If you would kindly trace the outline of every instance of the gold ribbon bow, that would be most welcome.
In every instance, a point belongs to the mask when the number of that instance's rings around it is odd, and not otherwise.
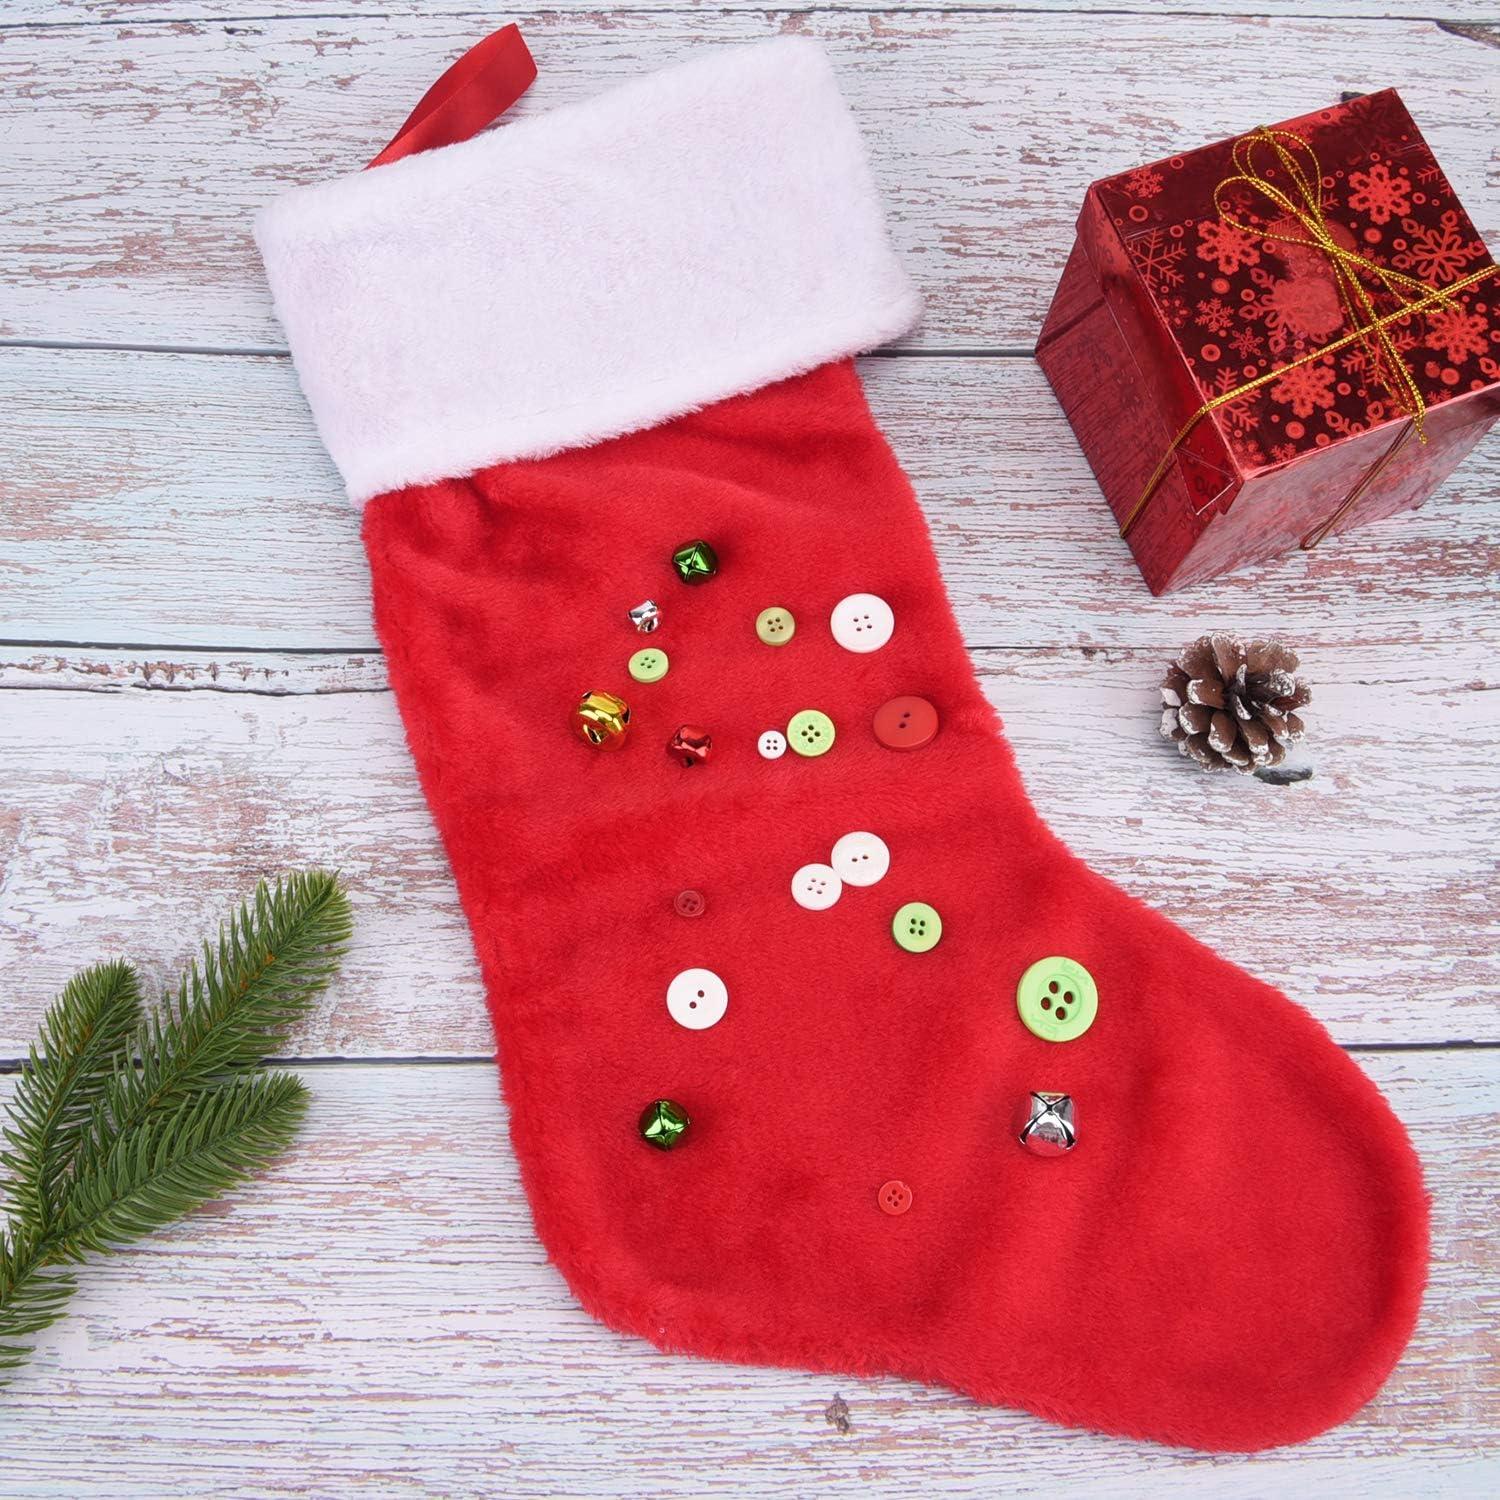
[[[1307,247],[1324,255],[1331,266],[1350,333],[1206,400],[1178,431],[1119,530],[1127,536],[1154,494],[1180,445],[1203,417],[1298,368],[1359,342],[1368,348],[1373,368],[1423,443],[1426,402],[1418,382],[1396,348],[1390,326],[1433,307],[1452,308],[1455,295],[1500,270],[1492,263],[1444,288],[1431,286],[1347,248],[1334,237],[1322,208],[1322,171],[1312,145],[1293,132],[1262,127],[1233,143],[1232,160],[1235,171],[1216,185],[1212,199],[1220,221],[1254,238]],[[1239,186],[1259,193],[1281,211],[1278,223],[1290,218],[1301,231],[1260,228],[1240,222],[1225,205],[1226,194]],[[1269,148],[1288,179],[1284,189],[1256,165],[1256,148]],[[1373,470],[1314,535],[1320,539],[1376,475]],[[1365,278],[1377,283],[1398,305],[1380,314]],[[1394,445],[1381,460],[1380,467],[1394,454]]]

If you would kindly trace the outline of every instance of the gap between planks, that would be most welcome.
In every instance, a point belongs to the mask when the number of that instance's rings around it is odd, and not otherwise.
[[[354,515],[318,442],[287,360],[89,351],[13,350],[0,359],[0,401],[16,435],[0,522],[0,638],[25,643],[105,643],[142,652],[280,647],[364,651],[373,645],[368,573]],[[1395,657],[1414,642],[1466,646],[1491,636],[1500,451],[1483,445],[1431,503],[1417,512],[1353,531],[1318,549],[1242,570],[1224,583],[1154,599],[1147,592],[1049,387],[1030,359],[901,358],[859,361],[871,407],[919,495],[958,621],[971,648],[1061,645],[1176,648],[1208,628],[1279,634],[1307,651],[1384,643]]]
[[[290,351],[284,346],[249,346],[243,347],[185,344],[28,338],[0,338],[0,349],[33,350],[47,352],[97,351],[165,355],[196,355],[235,358],[262,358],[290,360]],[[860,358],[903,359],[1035,359],[1035,346],[935,346],[913,347],[885,346],[864,352]]]
[[[496,1067],[496,1059],[492,1052],[466,1054],[383,1054],[335,1056],[325,1055],[271,1054],[262,1059],[262,1066],[270,1068],[293,1068],[307,1071],[353,1068],[427,1067],[454,1068]],[[1401,1056],[1409,1054],[1500,1052],[1500,1042],[1453,1041],[1445,1043],[1416,1042],[1408,1043],[1361,1043],[1338,1044],[1349,1056]],[[23,1056],[0,1057],[0,1078],[19,1073],[26,1061]]]
[[[1403,651],[1347,645],[1312,660],[1320,719],[1306,748],[1317,774],[1299,787],[1273,788],[1187,769],[1157,733],[1160,657],[1153,651],[1017,650],[981,653],[974,660],[1036,807],[1080,857],[1184,927],[1211,941],[1242,932],[1249,895],[1277,913],[1275,943],[1255,945],[1254,968],[1300,1000],[1347,1045],[1500,1040],[1490,830],[1500,809],[1493,771],[1492,695],[1469,686],[1490,668],[1486,643],[1446,642]],[[493,1047],[481,988],[445,858],[417,784],[379,658],[264,658],[232,665],[306,687],[344,680],[374,691],[230,694],[120,688],[91,694],[13,691],[0,711],[0,856],[9,868],[0,905],[0,961],[29,967],[29,994],[0,996],[0,1055],[24,1050],[45,999],[88,958],[129,951],[157,986],[183,958],[182,935],[209,931],[260,875],[312,862],[344,870],[362,916],[339,996],[321,1004],[290,1046],[299,1055],[489,1055]],[[1276,830],[1273,843],[1244,837],[1247,821]]]

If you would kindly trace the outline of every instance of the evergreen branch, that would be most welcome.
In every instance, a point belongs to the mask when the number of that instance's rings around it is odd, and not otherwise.
[[[2,1132],[9,1149],[0,1150],[11,1207],[23,1223],[44,1227],[52,1221],[65,1174],[96,1103],[102,1098],[118,1057],[141,1019],[138,977],[126,963],[113,961],[76,974],[49,1009],[20,1074],[9,1107],[10,1122]]]
[[[75,1285],[71,1272],[48,1269],[63,1261],[81,1261],[89,1251],[106,1251],[148,1234],[223,1193],[269,1163],[289,1144],[307,1108],[307,1088],[293,1074],[257,1074],[192,1094],[103,1145],[90,1138],[81,1144],[62,1213],[48,1230],[25,1224],[0,1239],[0,1379],[29,1355],[29,1337],[57,1320]]]
[[[0,1381],[30,1354],[30,1337],[58,1319],[76,1286],[72,1272],[43,1272],[36,1258],[37,1233],[32,1229],[0,1233]]]
[[[157,1014],[142,1020],[136,975],[124,964],[105,965],[76,976],[50,1009],[17,1084],[0,1158],[9,1178],[15,1218],[0,1236],[0,1380],[28,1356],[31,1336],[58,1319],[76,1283],[66,1264],[145,1236],[260,1170],[290,1142],[307,1107],[307,1090],[295,1076],[258,1072],[258,1062],[308,1009],[336,970],[352,931],[349,905],[334,876],[312,871],[257,890],[231,917]]]
[[[91,1138],[80,1149],[64,1208],[54,1229],[41,1244],[44,1261],[81,1260],[88,1251],[102,1252],[142,1237],[220,1195],[266,1165],[289,1144],[305,1112],[309,1094],[301,1080],[289,1073],[256,1073],[185,1097],[169,1109],[155,1111],[139,1124],[103,1143]]]
[[[261,881],[251,902],[241,906],[221,929],[217,945],[204,942],[201,959],[183,977],[177,995],[140,1026],[134,1045],[140,1068],[116,1073],[103,1098],[101,1127],[119,1133],[129,1132],[157,1108],[257,1063],[272,1050],[288,1028],[305,1015],[337,969],[352,930],[349,903],[333,874],[314,871],[295,874],[271,887]]]

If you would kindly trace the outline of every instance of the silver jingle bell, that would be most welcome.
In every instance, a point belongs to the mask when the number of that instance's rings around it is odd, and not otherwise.
[[[629,611],[629,616],[637,631],[647,634],[655,632],[659,628],[660,620],[658,605],[653,601],[648,599]]]
[[[1072,1150],[1077,1142],[1074,1104],[1071,1095],[1033,1091],[1029,1095],[1018,1138],[1020,1144],[1033,1154],[1044,1157],[1060,1156]]]

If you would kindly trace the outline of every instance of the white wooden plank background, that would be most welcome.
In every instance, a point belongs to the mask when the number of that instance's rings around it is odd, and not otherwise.
[[[303,1145],[263,1182],[140,1248],[89,1272],[70,1321],[50,1333],[30,1371],[0,1405],[6,1496],[325,1495],[627,1494],[660,1496],[1057,1494],[1267,1496],[1283,1494],[1480,1493],[1497,1471],[1481,1442],[1496,1417],[1490,1358],[1500,1289],[1467,1273],[1500,1164],[1497,1093],[1486,1053],[1364,1055],[1362,1059],[1411,1126],[1436,1192],[1436,1264],[1424,1326],[1390,1384],[1358,1420],[1292,1452],[1226,1460],[1069,1432],[896,1380],[863,1381],[671,1358],[600,1328],[573,1304],[531,1234],[492,1068],[484,1064],[307,1068],[315,1102]],[[845,1434],[827,1416],[836,1396],[848,1407]],[[164,1462],[187,1466],[169,1486]]]
[[[1437,1237],[1432,1293],[1414,1347],[1377,1403],[1341,1430],[1294,1452],[1228,1461],[1065,1433],[934,1390],[668,1360],[589,1323],[541,1260],[505,1144],[476,975],[450,879],[402,744],[372,631],[358,535],[303,413],[248,243],[248,213],[282,187],[366,160],[449,57],[507,16],[471,8],[350,0],[323,9],[286,0],[11,0],[0,15],[0,939],[0,1060],[17,1058],[49,994],[75,965],[123,950],[163,982],[191,940],[260,873],[318,860],[345,868],[359,913],[358,943],[337,989],[294,1041],[317,1101],[304,1142],[270,1180],[89,1276],[84,1296],[0,1403],[5,1495],[161,1494],[280,1494],[1040,1492],[1269,1494],[1492,1493],[1500,1484],[1496,1170],[1500,1163],[1500,936],[1496,908],[1500,471],[1492,444],[1420,513],[1167,601],[1145,594],[1044,384],[1027,358],[1087,180],[1151,157],[1385,83],[1398,83],[1484,229],[1499,224],[1500,3],[1487,0],[1296,0],[859,4],[770,12],[746,0],[599,8],[569,0],[522,22],[544,69],[527,114],[680,56],[696,45],[799,29],[825,40],[866,129],[903,253],[931,299],[925,326],[900,349],[863,362],[874,406],[919,487],[964,631],[1039,806],[1089,861],[1306,1002],[1388,1090],[1429,1164]],[[1192,774],[1155,735],[1150,691],[1166,652],[1209,626],[1281,632],[1301,646],[1316,689],[1308,782],[1288,789]],[[835,1392],[850,1405],[847,1434],[826,1415]]]
[[[80,953],[135,950],[163,977],[252,872],[314,860],[343,870],[364,908],[347,978],[293,1045],[298,1055],[488,1055],[490,1038],[457,897],[414,778],[379,657],[91,653],[0,649],[0,759],[26,794],[20,807],[0,792],[0,845],[10,869],[0,923],[0,970],[30,973],[43,991],[64,981]],[[1290,788],[1193,773],[1157,732],[1160,655],[1152,651],[1045,649],[977,652],[978,670],[1002,715],[1030,790],[1077,853],[1207,941],[1241,956],[1304,1003],[1347,1044],[1500,1042],[1500,921],[1495,912],[1494,835],[1500,824],[1493,695],[1470,686],[1493,672],[1489,645],[1391,652],[1389,646],[1310,653],[1321,740],[1305,750],[1314,778]],[[0,1055],[17,1051],[33,1029],[36,994],[0,993]],[[152,938],[141,940],[141,894],[149,890]]]
[[[1029,348],[1061,269],[1084,188],[1095,177],[1337,100],[1341,91],[1397,84],[1482,227],[1500,176],[1494,156],[1496,34],[1458,35],[1424,20],[1305,19],[1187,15],[872,10],[546,12],[525,21],[543,73],[516,113],[528,116],[678,58],[694,47],[794,30],[823,40],[868,134],[901,249],[930,304],[911,346]],[[453,56],[498,19],[493,12],[431,13],[406,15],[14,28],[0,34],[0,89],[11,101],[0,173],[0,337],[225,347],[282,347],[249,241],[247,210],[292,183],[318,179],[368,161],[432,79],[433,60]]]
[[[0,517],[0,639],[370,651],[374,645],[366,570],[354,517],[319,446],[285,358],[17,348],[0,358],[0,404],[25,440],[24,456],[1,479],[8,500]],[[1494,639],[1500,446],[1486,444],[1423,510],[1235,576],[1233,583],[1154,600],[1146,592],[1041,373],[1030,359],[946,356],[863,360],[871,401],[923,499],[965,636],[973,647],[1145,645],[1167,654],[1205,627],[1279,632],[1303,647],[1449,645]]]

